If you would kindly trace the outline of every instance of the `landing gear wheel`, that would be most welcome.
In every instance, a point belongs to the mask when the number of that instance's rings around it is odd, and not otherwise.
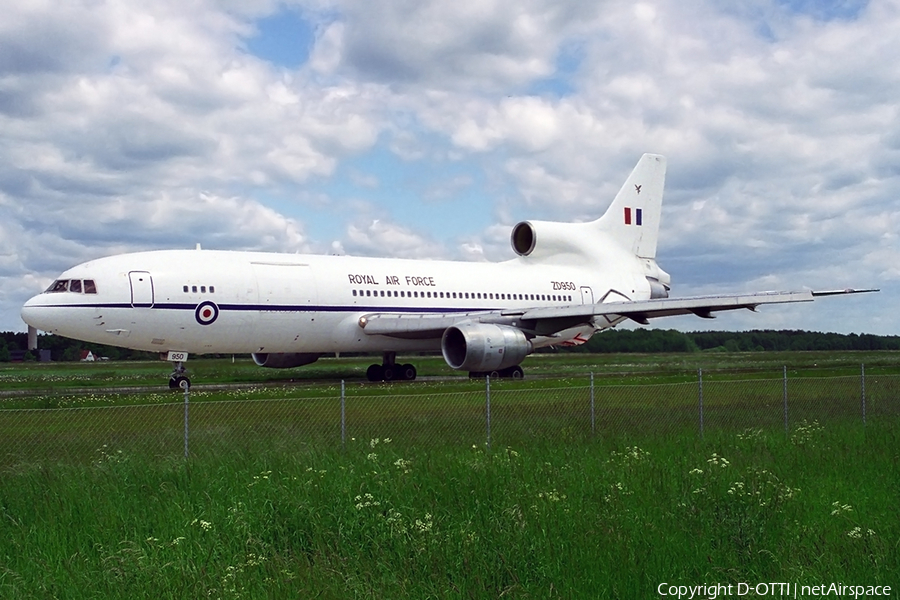
[[[169,381],[169,387],[172,389],[177,389],[188,390],[191,384],[189,378],[185,376],[172,376]]]
[[[396,365],[385,365],[382,369],[382,376],[383,380],[387,382],[392,381],[397,378],[397,369]]]
[[[484,378],[489,376],[492,379],[503,378],[507,378],[515,380],[521,380],[524,376],[524,372],[520,365],[516,365],[505,369],[483,372],[469,372],[469,378]]]
[[[373,364],[368,367],[366,374],[368,380],[372,382],[383,381],[384,379],[384,366],[377,364]]]
[[[505,369],[501,372],[501,376],[516,380],[520,380],[524,378],[524,372],[520,365],[516,365]]]
[[[411,381],[416,379],[417,373],[416,368],[411,364],[404,364],[399,367],[398,378],[407,381]]]

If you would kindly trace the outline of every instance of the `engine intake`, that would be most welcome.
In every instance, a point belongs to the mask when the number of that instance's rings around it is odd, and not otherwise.
[[[533,345],[519,329],[500,325],[472,323],[463,323],[452,326],[445,330],[441,343],[443,357],[449,366],[455,369],[478,372],[500,370],[517,365],[529,354],[533,351]]]
[[[521,256],[528,256],[534,249],[537,241],[535,227],[529,222],[525,221],[519,223],[513,227],[511,234],[511,244],[514,251]]]
[[[597,232],[593,223],[564,223],[544,221],[524,221],[515,225],[511,232],[510,241],[512,248],[518,256],[540,261],[555,261],[561,264],[570,264],[574,256],[596,260],[605,245],[597,243]]]
[[[319,359],[320,355],[316,353],[252,353],[252,357],[256,365],[268,368],[291,368],[313,363]]]

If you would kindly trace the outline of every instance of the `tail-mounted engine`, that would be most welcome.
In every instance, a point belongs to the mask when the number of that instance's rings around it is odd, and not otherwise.
[[[587,257],[596,257],[597,251],[595,244],[596,232],[590,229],[591,225],[583,223],[565,223],[542,221],[523,221],[513,227],[510,240],[512,248],[519,256],[542,260],[553,260],[570,261],[572,254]]]
[[[529,354],[533,351],[533,345],[519,329],[500,325],[475,323],[463,323],[449,327],[444,333],[441,342],[443,356],[448,365],[455,369],[477,372],[486,372],[504,369],[517,365]]]

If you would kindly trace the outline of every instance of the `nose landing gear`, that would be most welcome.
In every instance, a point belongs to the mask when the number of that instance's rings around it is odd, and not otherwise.
[[[191,385],[190,379],[186,375],[186,369],[183,363],[187,360],[188,354],[184,352],[168,352],[166,359],[173,363],[173,370],[169,380],[169,388],[185,390],[189,389]]]
[[[182,362],[178,362],[175,366],[174,370],[169,380],[169,389],[180,389],[185,390],[189,388],[191,384],[190,379],[185,374],[186,370]]]

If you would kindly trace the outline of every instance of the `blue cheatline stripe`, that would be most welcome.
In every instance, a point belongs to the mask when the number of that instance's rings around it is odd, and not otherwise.
[[[635,221],[637,226],[642,226],[642,211],[641,207],[636,209],[636,214]]]
[[[411,313],[458,313],[503,310],[508,307],[440,307],[378,306],[341,306],[303,305],[263,305],[217,304],[220,311],[239,312],[384,312]],[[76,308],[99,309],[130,309],[136,307],[129,303],[108,303],[106,304],[72,304],[44,305],[45,308]],[[167,303],[157,303],[151,307],[138,305],[137,308],[150,308],[154,310],[174,310],[194,311],[199,304]]]

